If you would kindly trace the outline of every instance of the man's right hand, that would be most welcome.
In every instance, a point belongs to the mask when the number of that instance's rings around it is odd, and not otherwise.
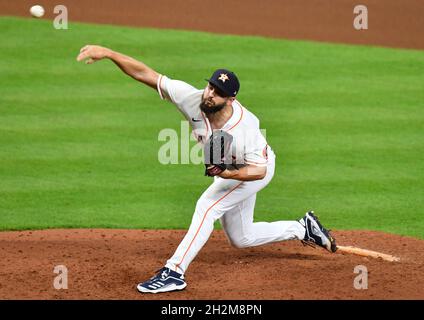
[[[77,58],[77,61],[81,61],[86,60],[86,64],[91,64],[101,59],[109,57],[111,50],[107,48],[95,45],[87,45],[82,48],[81,47],[80,53]]]
[[[143,63],[121,53],[117,52],[105,47],[94,45],[87,45],[82,48],[76,60],[81,61],[86,60],[86,64],[91,64],[97,61],[102,59],[107,58],[114,62],[122,71],[136,80],[141,82],[147,85],[157,91],[157,83],[159,78],[159,74],[155,71],[147,66]]]

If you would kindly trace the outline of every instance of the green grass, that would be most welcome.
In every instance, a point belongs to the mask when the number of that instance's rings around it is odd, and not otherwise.
[[[89,66],[75,61],[79,48],[88,43],[102,44],[140,59],[158,71],[200,87],[215,68],[225,67],[235,70],[241,80],[239,100],[261,119],[261,127],[267,129],[267,138],[277,155],[277,171],[272,183],[257,196],[256,220],[295,219],[312,207],[324,223],[334,229],[363,229],[378,230],[424,238],[424,131],[424,52],[419,51],[267,39],[258,37],[225,36],[196,32],[128,28],[71,23],[69,30],[55,30],[50,21],[1,17],[0,25],[0,230],[8,230],[68,227],[149,228],[187,228],[197,199],[211,181],[203,175],[203,165],[160,165],[156,155],[162,143],[156,138],[163,127],[179,130],[182,117],[171,104],[161,101],[154,91],[126,77],[108,60]]]

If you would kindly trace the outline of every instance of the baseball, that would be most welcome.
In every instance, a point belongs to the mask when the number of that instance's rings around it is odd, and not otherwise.
[[[42,6],[38,5],[35,5],[30,8],[30,12],[33,17],[39,18],[43,16],[45,12],[44,8]]]

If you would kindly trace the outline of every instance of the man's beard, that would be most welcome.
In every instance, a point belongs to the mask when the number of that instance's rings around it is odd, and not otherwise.
[[[209,106],[204,102],[206,101],[202,101],[200,105],[200,108],[204,113],[208,114],[212,114],[220,111],[225,107],[226,103],[227,102],[213,106]]]

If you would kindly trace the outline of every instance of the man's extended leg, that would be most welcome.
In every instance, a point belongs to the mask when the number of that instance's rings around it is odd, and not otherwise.
[[[214,182],[203,194],[197,202],[196,207],[189,230],[180,244],[172,257],[167,261],[166,266],[172,270],[184,274],[191,262],[210,237],[214,227],[214,222],[218,219],[225,213],[224,204],[234,202],[233,198],[233,193],[244,184],[240,181],[219,179]]]
[[[225,211],[227,206],[236,203],[232,195],[235,191],[242,186],[243,182],[235,180],[215,179],[214,183],[205,191],[197,202],[196,207],[189,230],[179,245],[173,256],[167,261],[166,266],[159,271],[156,275],[149,280],[139,284],[137,288],[140,292],[153,293],[181,290],[186,286],[184,279],[184,274],[188,266],[206,242],[212,233],[215,221],[220,218]]]

